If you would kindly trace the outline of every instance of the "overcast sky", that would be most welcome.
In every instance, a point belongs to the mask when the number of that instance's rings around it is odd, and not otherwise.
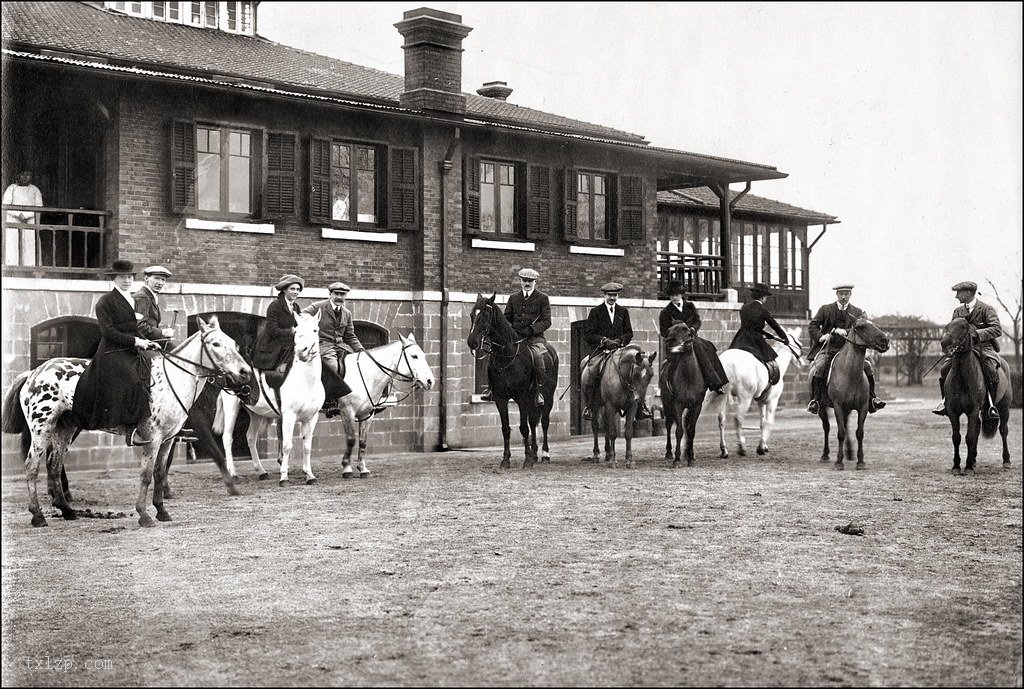
[[[986,278],[996,283],[1005,300],[1020,293],[1022,226],[1022,12],[1018,3],[893,4],[537,3],[302,3],[262,2],[259,8],[259,33],[271,40],[397,74],[404,73],[402,38],[393,26],[406,10],[426,6],[459,14],[473,30],[463,44],[463,91],[473,92],[486,81],[504,80],[514,89],[509,102],[644,135],[655,145],[773,165],[790,176],[783,180],[754,183],[751,193],[836,216],[840,219],[814,247],[811,259],[811,308],[835,298],[830,286],[839,279],[856,282],[853,302],[874,315],[900,312],[946,322],[956,304],[950,285],[962,279],[974,280],[989,294]]]

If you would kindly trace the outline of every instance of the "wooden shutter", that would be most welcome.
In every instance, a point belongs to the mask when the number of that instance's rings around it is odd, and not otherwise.
[[[390,147],[389,154],[388,197],[387,201],[388,213],[388,226],[393,229],[405,229],[414,230],[418,228],[417,218],[417,149]]]
[[[298,174],[298,137],[295,133],[279,132],[268,132],[265,150],[266,172],[264,181],[263,208],[263,215],[267,217],[294,216],[296,212],[296,189]]]
[[[464,235],[478,235],[481,230],[480,168],[480,163],[478,158],[466,155],[463,159],[464,211]]]
[[[617,237],[619,245],[641,243],[644,239],[644,206],[643,177],[621,176],[618,179],[618,218]]]
[[[171,203],[172,211],[181,214],[196,207],[195,189],[196,163],[196,149],[195,126],[191,121],[178,121],[172,122],[171,143]]]
[[[567,167],[563,172],[563,236],[565,240],[570,241],[577,239],[577,194],[578,184],[576,170]]]
[[[314,223],[327,223],[331,221],[331,187],[330,183],[331,163],[331,142],[327,139],[312,138],[310,142],[310,174],[309,213],[310,221]]]
[[[527,236],[531,238],[550,238],[552,225],[551,217],[552,199],[551,169],[549,166],[529,165],[527,173]]]

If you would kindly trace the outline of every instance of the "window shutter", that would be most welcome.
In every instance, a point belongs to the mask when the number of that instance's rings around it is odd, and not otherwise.
[[[563,236],[565,240],[570,241],[577,239],[577,194],[578,184],[576,171],[570,168],[566,168],[563,172],[563,201],[564,205],[563,220]]]
[[[310,141],[310,176],[309,213],[310,221],[314,223],[327,223],[331,221],[331,190],[330,186],[331,158],[331,140],[314,138]]]
[[[172,125],[171,140],[171,210],[176,213],[182,213],[195,208],[196,144],[194,124],[190,121],[174,121]]]
[[[551,170],[550,166],[529,165],[527,175],[528,179],[527,184],[528,193],[527,200],[527,236],[531,238],[546,238],[551,236],[552,185],[551,180]]]
[[[619,176],[618,226],[617,235],[619,245],[639,243],[644,240],[644,206],[643,177]]]
[[[405,229],[414,230],[418,228],[417,219],[417,149],[392,147],[389,151],[388,200],[388,226],[393,229]]]
[[[476,235],[480,233],[481,227],[480,171],[480,163],[478,158],[465,155],[464,160],[463,174],[464,194],[464,234],[469,235]]]
[[[283,216],[293,216],[296,212],[296,190],[298,157],[297,152],[298,138],[296,134],[283,132],[269,132],[267,136],[266,155],[266,172],[263,199],[264,217]]]

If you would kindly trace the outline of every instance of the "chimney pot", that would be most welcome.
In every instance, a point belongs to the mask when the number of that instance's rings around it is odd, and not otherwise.
[[[508,87],[506,81],[493,81],[484,83],[481,88],[476,91],[481,96],[503,101],[506,101],[513,91],[513,89]]]

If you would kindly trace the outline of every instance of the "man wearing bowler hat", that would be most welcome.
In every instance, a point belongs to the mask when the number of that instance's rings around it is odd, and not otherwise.
[[[169,349],[171,339],[174,335],[174,329],[169,327],[160,328],[161,314],[158,297],[171,273],[167,268],[159,265],[148,266],[144,271],[143,285],[133,295],[136,312],[142,316],[139,326],[139,334],[146,339],[162,343],[164,349]]]
[[[1000,362],[998,355],[998,339],[1003,333],[996,310],[991,306],[977,299],[977,283],[970,281],[962,281],[951,287],[961,305],[955,308],[951,319],[963,318],[968,322],[975,349],[980,354],[987,389],[988,417],[995,420],[999,420],[999,414],[994,404],[998,390]],[[944,395],[944,383],[952,362],[951,357],[947,357],[940,369],[940,394]],[[932,413],[946,415],[944,398]]]
[[[551,325],[551,309],[548,295],[536,288],[540,275],[535,269],[524,268],[518,272],[521,288],[509,296],[504,313],[505,317],[519,336],[525,339],[535,368],[537,404],[543,405],[542,383],[546,381],[548,374],[547,368],[548,344],[543,334]],[[490,391],[482,397],[486,401],[493,401]]]
[[[364,347],[355,334],[352,313],[344,303],[351,288],[345,283],[338,281],[328,285],[329,299],[315,302],[303,309],[306,314],[319,315],[319,331],[320,353],[323,366],[337,374],[336,387],[332,386],[332,393],[338,393],[326,401],[326,417],[331,418],[340,412],[340,398],[350,393],[351,389],[344,381],[346,371],[345,358],[349,353],[364,351]]]
[[[852,283],[841,282],[834,285],[837,301],[822,305],[809,323],[809,334],[813,344],[807,358],[812,361],[810,368],[811,388],[811,399],[806,410],[810,413],[818,414],[821,399],[826,389],[827,376],[832,360],[844,345],[847,333],[857,319],[864,316],[865,312],[850,303],[853,287]],[[869,384],[869,414],[887,406],[885,402],[876,397],[873,368],[869,360],[864,360],[864,371]]]
[[[612,281],[600,287],[606,301],[590,310],[584,329],[584,339],[592,348],[592,353],[581,362],[581,375],[585,406],[582,418],[592,420],[592,411],[588,405],[593,396],[594,388],[598,382],[598,366],[589,366],[591,359],[629,344],[633,335],[628,309],[617,304],[618,295],[623,289],[623,284]],[[636,420],[651,418],[653,415],[647,407],[645,399],[640,398],[638,402]]]

